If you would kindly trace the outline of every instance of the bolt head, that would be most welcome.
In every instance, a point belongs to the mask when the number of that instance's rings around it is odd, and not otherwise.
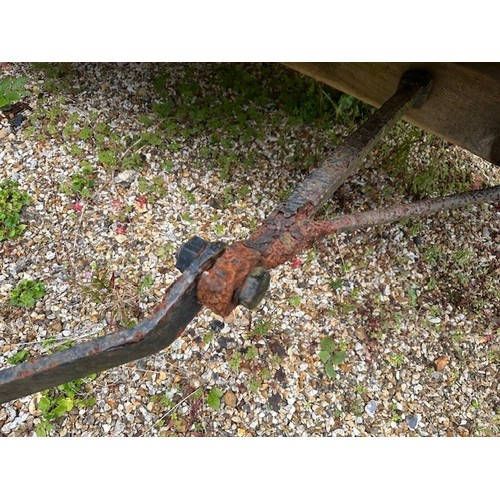
[[[270,274],[268,270],[262,267],[257,267],[249,274],[241,288],[238,295],[238,303],[249,309],[253,309],[257,307],[264,297],[269,287],[270,281]]]

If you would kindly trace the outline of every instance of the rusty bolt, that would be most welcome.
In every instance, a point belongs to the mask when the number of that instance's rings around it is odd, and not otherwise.
[[[177,254],[176,267],[179,271],[184,272],[189,266],[203,251],[209,243],[205,240],[197,236],[195,236],[183,244],[182,244]]]
[[[270,281],[270,274],[268,270],[262,267],[256,267],[248,276],[239,291],[238,296],[238,303],[249,309],[253,309],[257,307],[264,297],[269,287]]]

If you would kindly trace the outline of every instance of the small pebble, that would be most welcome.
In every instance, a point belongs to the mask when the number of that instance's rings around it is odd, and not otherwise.
[[[11,124],[13,128],[17,128],[20,127],[24,120],[25,119],[23,115],[21,114],[16,114],[11,121]]]
[[[237,404],[237,398],[234,392],[230,390],[228,390],[224,395],[224,401],[227,406],[231,407],[235,407]]]
[[[406,422],[410,430],[415,430],[417,427],[421,419],[421,416],[417,414],[418,415],[412,415],[405,418]]]
[[[377,408],[378,404],[377,401],[373,400],[371,400],[366,404],[365,409],[366,413],[371,416],[373,417],[375,415]]]
[[[210,328],[213,332],[218,333],[222,331],[225,325],[224,322],[220,321],[221,320],[214,319],[210,324]]]
[[[116,175],[115,179],[115,183],[124,187],[129,187],[135,179],[137,176],[137,172],[133,170],[125,170]]]

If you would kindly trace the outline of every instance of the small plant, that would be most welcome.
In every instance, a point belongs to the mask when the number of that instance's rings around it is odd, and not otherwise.
[[[228,363],[230,367],[231,370],[236,372],[239,370],[241,362],[241,356],[239,352],[235,352],[229,360]]]
[[[58,418],[70,412],[74,407],[83,408],[92,406],[97,402],[94,397],[87,398],[83,391],[83,387],[86,382],[95,379],[97,375],[93,374],[85,378],[81,378],[58,386],[54,389],[43,391],[42,395],[38,404],[38,408],[42,413],[44,419],[35,426],[35,431],[38,437],[46,437],[53,429],[52,422]]]
[[[154,405],[159,407],[163,410],[164,409],[168,410],[172,409],[175,405],[175,404],[170,397],[166,394],[156,394],[151,397],[151,401]]]
[[[296,307],[300,306],[300,305],[302,301],[302,297],[297,295],[290,298],[289,302],[291,306]]]
[[[0,183],[0,242],[7,239],[12,239],[17,237],[25,231],[26,225],[20,223],[22,208],[30,204],[31,200],[30,196],[18,189],[18,183],[10,180],[5,180]]]
[[[16,365],[22,362],[23,362],[29,358],[29,352],[26,350],[20,350],[15,354],[8,359],[7,362],[12,365]]]
[[[27,279],[23,279],[18,284],[11,292],[10,299],[10,303],[15,306],[29,308],[34,307],[36,301],[45,295],[45,285],[40,282],[32,281]]]
[[[223,393],[219,388],[215,387],[213,387],[210,391],[207,397],[207,404],[213,409],[217,410],[220,408],[221,404],[221,399],[223,395]]]
[[[211,343],[214,337],[214,333],[213,331],[209,331],[204,335],[203,339],[203,343],[207,345]]]
[[[58,338],[54,336],[51,336],[42,341],[42,346],[48,355],[49,354],[67,349],[74,345],[74,341],[70,339],[66,340]]]
[[[217,236],[223,236],[225,233],[225,229],[223,224],[219,222],[217,222],[215,226],[215,232]]]
[[[335,291],[339,290],[343,286],[343,282],[342,278],[337,278],[331,281],[331,288]]]
[[[259,391],[261,385],[261,381],[257,378],[251,378],[248,383],[248,387],[249,391],[256,393]]]
[[[90,163],[85,161],[86,162],[82,162],[82,168],[80,172],[77,172],[71,175],[71,183],[65,183],[60,186],[60,190],[65,193],[78,195],[83,197],[87,197],[90,195],[90,191],[95,185],[95,172]]]
[[[154,278],[150,275],[152,274],[146,274],[141,280],[138,286],[138,292],[142,292],[150,288],[151,288],[154,283]]]
[[[167,172],[171,172],[173,169],[174,165],[173,161],[169,160],[165,160],[161,165],[162,170],[166,171]]]
[[[17,77],[17,78],[8,76],[0,79],[0,109],[7,108],[24,97],[30,95],[29,91],[23,88],[29,80],[27,78]]]
[[[271,327],[271,323],[267,322],[259,321],[255,326],[252,331],[252,334],[256,336],[263,336],[270,332],[269,331]]]
[[[390,421],[393,422],[401,422],[403,418],[401,410],[398,408],[398,404],[393,402],[392,401],[389,405],[389,409],[391,412],[391,416]]]
[[[127,278],[121,278],[114,272],[94,262],[91,265],[93,271],[92,276],[88,285],[81,285],[82,292],[93,300],[96,304],[106,304],[108,310],[111,316],[112,321],[126,328],[135,327],[136,317],[140,314],[139,299],[139,294],[141,291],[140,284],[133,282]]]
[[[250,360],[257,358],[259,353],[257,348],[254,346],[250,346],[252,347],[249,347],[245,354],[245,359],[250,361]]]
[[[396,368],[399,368],[403,364],[405,360],[405,356],[401,353],[395,353],[390,356],[389,361],[392,366]]]
[[[115,153],[111,150],[107,149],[109,150],[104,150],[98,153],[98,158],[100,162],[104,165],[109,167],[113,167],[115,166],[117,161]]]
[[[408,290],[410,304],[414,309],[417,305],[417,295],[416,290],[412,287],[411,286]]]
[[[336,372],[335,367],[343,363],[346,357],[346,353],[344,349],[338,347],[335,342],[331,337],[324,337],[320,343],[320,347],[319,358],[324,364],[325,373],[332,378],[335,376]]]
[[[140,177],[138,181],[138,189],[139,193],[143,195],[147,195],[148,202],[153,203],[158,199],[166,195],[167,189],[165,182],[161,176],[156,176],[150,181],[144,177]]]

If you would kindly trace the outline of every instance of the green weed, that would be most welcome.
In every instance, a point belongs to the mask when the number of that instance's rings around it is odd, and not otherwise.
[[[241,360],[241,355],[239,352],[235,352],[232,356],[228,361],[231,370],[235,372],[239,371],[242,359]]]
[[[441,196],[452,193],[465,191],[471,188],[472,174],[460,167],[458,162],[448,152],[446,143],[442,140],[415,127],[399,122],[388,136],[394,139],[389,147],[389,141],[380,146],[381,153],[380,161],[386,171],[397,179],[402,192],[421,198],[433,196]],[[424,162],[421,158],[428,158]]]
[[[152,274],[148,274],[143,277],[139,283],[138,288],[139,293],[143,292],[148,289],[152,287],[154,283],[154,278],[150,275]]]
[[[21,215],[23,207],[29,205],[32,201],[29,195],[19,190],[17,182],[10,180],[5,180],[0,183],[0,242],[7,239],[14,239],[23,233],[27,226],[21,223]]]
[[[43,391],[43,396],[39,399],[38,408],[42,413],[44,419],[35,426],[35,431],[38,436],[43,437],[48,436],[53,429],[53,421],[68,413],[74,408],[83,408],[93,406],[96,402],[95,397],[87,397],[88,395],[84,393],[83,388],[84,384],[95,379],[96,375],[94,374],[87,377],[78,379],[58,386],[53,389]]]
[[[45,293],[45,285],[41,282],[34,281],[27,279],[22,279],[11,292],[10,297],[10,303],[15,306],[20,307],[30,308],[34,307],[36,301],[44,297]]]
[[[259,353],[258,349],[254,346],[250,346],[247,350],[244,356],[245,358],[245,360],[252,360],[258,357]]]
[[[249,391],[256,393],[259,391],[262,381],[257,378],[251,378],[248,383],[248,387]]]
[[[257,336],[258,337],[264,336],[268,334],[273,324],[269,321],[258,321],[251,332],[253,336]]]
[[[389,358],[389,362],[393,367],[398,368],[402,366],[405,361],[405,356],[401,353],[393,353]]]
[[[9,358],[8,358],[7,362],[12,365],[16,365],[27,360],[30,356],[29,352],[26,350],[20,350],[15,354]]]
[[[95,171],[89,162],[85,161],[82,164],[82,169],[78,172],[71,174],[71,182],[67,183],[62,183],[58,189],[66,194],[78,195],[82,197],[86,197],[90,196],[91,192],[95,185],[96,172]]]
[[[30,92],[24,88],[28,82],[28,78],[7,76],[0,80],[0,110],[7,108],[24,97],[30,95]]]
[[[211,408],[216,410],[220,409],[221,403],[221,399],[223,395],[223,394],[222,390],[216,387],[213,387],[207,396],[207,403]]]
[[[324,364],[325,373],[331,378],[335,377],[336,373],[335,367],[343,363],[346,357],[346,351],[342,348],[344,347],[337,344],[333,338],[328,336],[322,338],[320,342],[320,347],[319,358]]]

